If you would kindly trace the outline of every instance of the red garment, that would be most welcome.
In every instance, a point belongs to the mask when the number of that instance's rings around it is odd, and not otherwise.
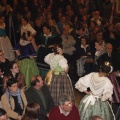
[[[59,106],[57,106],[53,108],[50,112],[49,116],[49,120],[80,120],[79,112],[78,111],[77,107],[73,106],[73,107],[68,116],[64,116],[66,115],[60,113],[60,111]]]

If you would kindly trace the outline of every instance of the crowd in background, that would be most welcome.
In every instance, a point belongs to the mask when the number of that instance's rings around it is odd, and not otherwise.
[[[54,106],[60,104],[59,109],[63,112],[64,107],[62,106],[65,102],[68,106],[72,103],[67,104],[66,101],[70,101],[75,102],[73,87],[71,82],[73,78],[70,78],[68,74],[72,75],[76,78],[80,78],[86,75],[88,75],[92,72],[101,72],[101,67],[106,61],[110,64],[107,66],[112,66],[112,70],[108,72],[104,71],[107,75],[111,82],[113,86],[113,96],[111,102],[113,111],[116,116],[116,119],[120,118],[119,110],[118,106],[120,102],[120,96],[119,98],[120,91],[119,87],[120,83],[119,81],[120,73],[120,22],[114,22],[115,9],[115,5],[114,1],[108,0],[0,0],[0,91],[1,101],[3,105],[6,112],[2,111],[3,113],[8,115],[11,120],[20,119],[23,118],[27,120],[27,113],[22,118],[22,114],[25,108],[27,111],[31,105],[27,106],[28,108],[26,108],[26,104],[31,102],[35,102],[39,104],[40,108],[36,104],[32,104],[36,109],[40,110],[40,115],[36,115],[35,120],[37,120],[37,117],[42,120],[46,120],[49,116],[49,112]],[[64,92],[67,94],[72,96],[72,99],[65,99],[62,104],[59,100],[59,95]],[[66,117],[70,111],[70,107],[68,111],[65,109],[67,112],[63,113]],[[76,113],[72,112],[77,116],[83,120],[83,118]],[[110,120],[114,120],[113,115]],[[72,108],[77,111],[75,106]],[[43,80],[44,82],[47,85],[43,85]],[[71,120],[72,120],[73,115],[71,115]],[[81,93],[84,91],[80,89]],[[65,82],[61,82],[62,79]],[[13,96],[12,100],[10,96]],[[87,87],[90,88],[89,84]],[[53,118],[48,118],[51,120]],[[110,73],[109,75],[106,73]],[[51,116],[53,117],[51,112]],[[46,95],[44,94],[49,93]],[[41,101],[40,103],[39,98]]]

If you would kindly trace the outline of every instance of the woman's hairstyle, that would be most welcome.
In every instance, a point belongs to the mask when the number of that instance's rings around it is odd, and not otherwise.
[[[64,103],[68,101],[72,101],[72,97],[71,96],[64,93],[60,95],[58,100],[59,104],[60,105],[64,105]]]
[[[17,83],[17,80],[13,78],[9,78],[7,82],[7,87],[11,87],[13,84]]]
[[[22,16],[22,20],[23,18],[28,24],[28,18],[26,16]]]
[[[0,117],[4,115],[6,115],[6,111],[4,109],[0,108]]]
[[[42,26],[50,30],[51,32],[51,26],[47,25],[49,24],[45,24]]]
[[[8,66],[8,69],[13,69],[13,65],[17,63],[15,61],[11,61]]]
[[[105,61],[100,67],[100,71],[104,73],[109,74],[111,72],[112,72],[113,69],[111,65],[108,61]]]
[[[99,116],[95,115],[93,116],[92,116],[88,119],[91,120],[96,120],[101,119],[101,120],[103,119]]]
[[[55,44],[53,48],[53,52],[56,54],[59,54],[60,50],[63,50],[63,45],[61,44]]]
[[[24,116],[23,116],[22,120],[37,120],[39,118],[40,112],[40,105],[37,103],[29,103],[26,107]]]

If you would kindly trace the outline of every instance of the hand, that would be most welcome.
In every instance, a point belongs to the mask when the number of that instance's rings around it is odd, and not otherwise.
[[[49,113],[47,113],[47,117],[49,117]]]
[[[29,55],[30,59],[33,59],[35,57],[31,55],[30,57]]]
[[[22,116],[20,115],[18,115],[17,120],[21,120],[22,118]]]
[[[54,46],[55,45],[52,45],[48,46],[48,48],[53,48]]]
[[[40,47],[44,47],[46,46],[42,44],[40,45],[38,46]]]

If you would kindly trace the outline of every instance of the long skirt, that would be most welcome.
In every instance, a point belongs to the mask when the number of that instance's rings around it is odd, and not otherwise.
[[[99,100],[99,99],[95,101],[94,105],[91,105],[91,103],[87,101],[85,102],[84,103],[85,99],[90,95],[86,95],[81,101],[79,107],[79,112],[81,120],[89,120],[90,117],[94,115],[96,115],[102,117],[103,120],[115,120],[115,117],[111,108],[110,104],[106,101],[104,101],[104,102]]]
[[[36,75],[39,75],[39,71],[37,67],[36,63],[34,59],[24,59],[20,61],[19,64],[19,68],[21,73],[23,73],[23,75],[24,75],[27,88],[28,88],[32,85],[31,84],[30,82],[32,77]]]
[[[14,61],[15,60],[15,56],[12,46],[8,37],[7,36],[5,37],[0,37],[0,50],[2,50],[6,59],[8,59],[10,61]]]
[[[51,95],[53,98],[55,105],[58,105],[58,100],[59,96],[63,93],[65,93],[72,96],[73,100],[73,102],[75,102],[74,99],[74,93],[71,80],[68,74],[62,74],[56,75],[53,73],[50,86],[49,87],[49,88]]]

